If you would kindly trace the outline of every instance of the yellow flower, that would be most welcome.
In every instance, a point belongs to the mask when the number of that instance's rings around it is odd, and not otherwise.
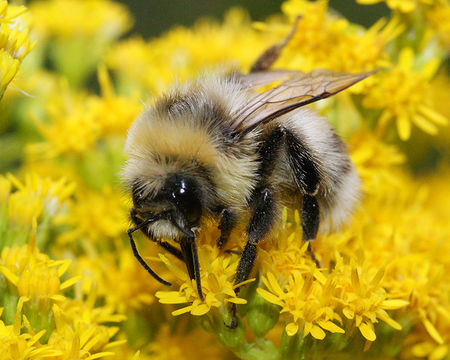
[[[441,42],[445,50],[446,49],[448,55],[448,50],[450,47],[450,4],[447,0],[447,2],[438,3],[430,10],[425,14],[432,28],[436,33],[438,38]]]
[[[170,328],[168,324],[163,324],[159,330],[156,339],[145,348],[151,355],[151,360],[171,360],[175,359],[179,360],[214,359],[222,359],[223,350],[214,338],[210,334],[199,328],[192,330],[187,329],[187,326],[179,326],[175,331]]]
[[[154,303],[155,299],[154,294],[157,289],[161,288],[160,284],[154,281],[136,260],[130,250],[127,243],[112,253],[96,253],[89,256],[78,257],[77,262],[75,265],[76,273],[82,274],[83,278],[81,284],[83,294],[88,294],[96,290],[97,296],[103,298],[108,306],[123,314],[129,311],[135,311],[144,310]]]
[[[91,107],[91,101],[86,95],[79,93],[71,93],[68,89],[67,83],[63,83],[62,88],[47,100],[47,113],[49,118],[49,122],[35,118],[35,123],[38,130],[46,141],[45,156],[51,158],[63,154],[81,154],[91,147],[97,140],[100,134],[100,124],[97,122]]]
[[[398,178],[398,172],[395,172],[394,169],[405,162],[405,157],[395,146],[386,144],[377,139],[374,135],[367,131],[362,131],[354,134],[349,142],[349,146],[351,158],[355,165],[362,182],[362,189],[365,194],[378,194],[381,189],[385,189],[389,186],[393,188],[397,188],[402,186],[401,182]]]
[[[383,287],[381,281],[383,277],[384,273],[383,269],[379,270],[366,266],[360,267],[355,264],[346,265],[339,259],[334,272],[336,276],[337,287],[340,293],[338,299],[342,306],[342,313],[347,319],[352,320],[359,329],[362,335],[369,341],[374,341],[376,337],[373,324],[381,320],[397,330],[402,330],[401,325],[390,317],[386,311],[402,308],[408,305],[408,301],[401,299],[390,299],[387,292]]]
[[[86,0],[82,1],[76,0],[52,0],[32,3],[30,7],[31,12],[34,18],[34,29],[45,36],[53,36],[63,38],[72,37],[80,37],[88,39],[97,36],[110,40],[118,37],[127,31],[132,26],[132,21],[129,13],[125,6],[116,2],[105,0],[92,1]]]
[[[193,315],[198,316],[206,314],[213,308],[219,308],[224,306],[228,303],[245,304],[246,300],[236,296],[234,282],[234,277],[238,263],[238,257],[228,254],[227,256],[219,255],[220,251],[215,245],[208,245],[213,243],[211,233],[206,232],[201,236],[207,236],[206,240],[200,241],[198,248],[202,288],[205,300],[201,302],[198,296],[195,281],[190,279],[184,264],[180,268],[166,257],[160,253],[161,259],[176,277],[181,284],[178,291],[159,291],[155,294],[160,303],[169,304],[178,304],[189,303],[190,305],[179,309],[172,312],[172,315],[177,316],[189,312]]]
[[[356,0],[360,3],[365,5],[369,5],[385,1],[388,7],[394,10],[398,10],[404,13],[409,13],[416,9],[417,5],[429,5],[438,1],[432,0]]]
[[[387,44],[404,30],[395,17],[388,22],[384,19],[380,20],[367,30],[350,23],[345,19],[331,14],[328,10],[328,1],[324,0],[313,2],[302,0],[290,0],[282,4],[282,11],[292,19],[301,16],[298,22],[296,31],[274,67],[305,71],[310,71],[316,68],[325,68],[336,71],[345,72],[371,71],[379,67],[383,67],[389,64],[385,51]]]
[[[248,69],[257,56],[269,45],[278,39],[269,34],[262,35],[253,30],[248,16],[242,9],[232,9],[225,16],[224,22],[220,25],[208,20],[199,21],[192,29],[181,27],[175,27],[162,37],[146,42],[139,38],[134,38],[117,43],[107,57],[107,65],[118,73],[122,87],[136,89],[136,86],[142,87],[146,96],[149,90],[154,91],[161,91],[167,87],[168,83],[173,81],[174,75],[180,79],[190,78],[206,68],[233,67]]]
[[[28,174],[23,183],[9,173],[8,178],[11,183],[17,190],[10,194],[8,198],[8,218],[18,225],[26,226],[30,226],[32,222],[38,220],[42,214],[49,216],[54,216],[58,211],[62,209],[64,203],[74,190],[74,183],[69,183],[64,177],[58,181],[54,181],[48,178],[42,178],[34,174]]]
[[[54,303],[52,310],[55,321],[55,327],[48,341],[48,345],[57,350],[61,351],[62,355],[54,360],[65,360],[80,359],[91,360],[114,355],[114,352],[109,351],[116,346],[121,345],[124,341],[110,342],[119,329],[118,327],[102,325],[103,322],[119,322],[125,319],[123,316],[112,315],[109,309],[100,307],[94,308],[93,305],[96,298],[92,297],[89,302],[66,301],[59,306]]]
[[[14,77],[18,69],[20,63],[26,55],[30,52],[34,45],[30,43],[29,35],[27,26],[23,22],[21,16],[27,9],[23,6],[8,5],[7,0],[0,0],[0,99],[8,85]]]
[[[61,356],[61,352],[47,345],[41,345],[40,340],[45,333],[45,329],[36,333],[31,329],[25,315],[22,314],[22,308],[24,303],[29,299],[21,297],[18,303],[13,325],[7,325],[0,319],[0,353],[3,360],[15,360],[19,359],[30,360],[41,360]],[[22,332],[22,326],[27,327],[28,332]],[[0,308],[0,318],[4,309]]]
[[[332,296],[334,285],[332,282],[328,281],[323,282],[323,274],[320,281],[314,281],[313,276],[303,276],[299,273],[294,271],[287,282],[281,286],[274,274],[269,273],[261,278],[267,289],[257,288],[258,294],[268,301],[282,307],[280,313],[288,313],[290,321],[286,326],[286,333],[290,336],[295,335],[299,330],[304,337],[310,334],[313,337],[320,340],[325,338],[325,330],[335,333],[344,333],[344,330],[334,322],[342,323],[341,317],[334,310],[335,301]]]
[[[92,106],[92,110],[94,114],[95,121],[100,125],[100,131],[103,137],[109,134],[125,134],[132,122],[138,114],[141,105],[136,97],[131,98],[115,95],[113,85],[105,67],[101,66],[98,70],[98,78],[100,85],[102,96],[94,99]]]
[[[87,189],[80,188],[76,194],[75,200],[69,203],[69,207],[68,212],[58,217],[58,223],[70,225],[71,229],[60,236],[59,240],[63,243],[81,240],[85,242],[93,242],[99,246],[108,246],[108,244],[101,245],[103,240],[116,238],[125,233],[127,226],[128,219],[127,218],[126,203],[125,199],[118,189],[107,186],[98,192]]]
[[[70,265],[71,260],[56,261],[52,260],[46,255],[41,253],[31,244],[20,247],[16,246],[10,247],[4,247],[1,253],[0,264],[0,272],[17,290],[19,296],[24,296],[45,307],[53,301],[61,301],[65,299],[61,292],[80,280],[79,276],[71,278],[61,283],[60,277],[64,275]]]
[[[20,64],[19,60],[13,58],[8,52],[3,49],[0,49],[0,100],[6,88],[15,76],[18,70]]]
[[[436,58],[429,61],[418,71],[414,69],[414,54],[412,48],[403,48],[399,56],[398,65],[389,72],[377,75],[378,81],[374,84],[372,89],[364,99],[363,104],[366,108],[381,109],[382,111],[378,124],[380,131],[384,130],[389,122],[393,120],[396,122],[397,130],[399,137],[404,141],[409,139],[411,132],[411,123],[413,123],[423,131],[433,135],[437,133],[438,129],[436,125],[447,125],[448,121],[445,117],[434,110],[430,93],[430,80],[436,72],[439,62]]]

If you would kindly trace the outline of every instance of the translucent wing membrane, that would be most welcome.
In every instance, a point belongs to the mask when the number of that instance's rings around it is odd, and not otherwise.
[[[260,93],[254,92],[254,95],[250,97],[246,106],[234,117],[232,125],[233,130],[237,133],[247,132],[262,124],[264,124],[284,114],[297,108],[327,97],[331,96],[345,89],[362,80],[373,73],[338,73],[323,69],[317,69],[308,73],[304,73],[291,71],[280,71],[253,73],[244,76],[240,79],[243,86],[249,90],[255,90],[274,83],[279,83],[278,85]]]

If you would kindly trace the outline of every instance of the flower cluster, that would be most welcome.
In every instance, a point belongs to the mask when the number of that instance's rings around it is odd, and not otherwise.
[[[0,100],[8,85],[17,73],[19,66],[24,57],[30,52],[34,45],[30,40],[28,27],[22,15],[26,12],[26,8],[22,6],[9,5],[7,0],[1,0],[0,3]]]
[[[356,0],[362,6],[384,1],[390,11],[368,27],[355,24],[331,9],[327,1],[285,0],[279,14],[253,24],[244,9],[230,9],[221,22],[203,18],[190,27],[177,26],[157,38],[147,40],[136,34],[124,37],[134,23],[127,7],[114,0],[56,0],[30,1],[29,10],[0,0],[0,99],[3,95],[0,123],[0,357],[7,359],[189,359],[295,359],[299,358],[424,359],[437,360],[450,358],[450,228],[447,217],[450,212],[448,98],[450,79],[445,67],[449,54],[449,3],[443,0]],[[256,265],[249,280],[237,287],[233,280],[246,239],[245,225],[238,225],[223,250],[215,246],[220,234],[215,219],[204,219],[196,240],[204,302],[199,298],[195,282],[190,277],[184,263],[138,233],[134,233],[141,254],[155,272],[173,285],[170,289],[153,280],[134,258],[126,234],[131,199],[122,189],[120,175],[124,160],[123,149],[127,129],[145,105],[150,94],[162,92],[174,78],[187,80],[206,68],[236,69],[245,73],[263,50],[284,39],[297,21],[295,31],[272,68],[305,71],[322,68],[343,72],[376,72],[347,91],[311,105],[326,117],[344,140],[361,180],[362,199],[348,223],[337,231],[320,233],[312,244],[319,266],[313,261],[302,239],[300,211],[286,208],[278,226],[259,245]],[[232,308],[237,309],[238,328],[229,329]],[[7,87],[27,55],[14,81],[22,94]]]

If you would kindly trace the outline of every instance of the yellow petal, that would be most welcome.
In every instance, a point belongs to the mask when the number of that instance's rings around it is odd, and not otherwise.
[[[342,311],[344,315],[347,319],[353,319],[354,317],[354,311],[349,308],[344,308]]]
[[[292,336],[296,334],[298,330],[298,325],[295,323],[289,323],[286,327],[285,329],[288,336]]]
[[[373,328],[373,324],[371,323],[363,322],[359,325],[359,329],[362,335],[369,341],[375,341],[376,337],[376,335]]]
[[[232,298],[226,299],[225,300],[225,301],[236,304],[246,304],[247,302],[247,300],[241,298],[233,297]]]
[[[383,309],[391,310],[396,309],[398,309],[406,306],[410,303],[408,301],[400,299],[391,299],[383,301],[381,305]]]
[[[397,322],[391,318],[389,316],[386,312],[382,311],[378,311],[380,312],[377,312],[377,317],[389,325],[393,328],[397,330],[402,330],[402,326]]]
[[[2,273],[8,281],[9,281],[16,286],[17,286],[18,282],[18,276],[11,272],[8,268],[4,266],[0,266],[0,273]]]
[[[437,112],[431,108],[424,105],[421,105],[418,109],[420,113],[431,120],[435,123],[439,125],[445,126],[448,125],[448,119],[443,115]]]
[[[426,318],[423,318],[422,321],[426,329],[429,334],[437,343],[442,345],[444,342],[444,341],[439,333],[432,323]]]
[[[60,285],[60,290],[63,290],[71,286],[82,279],[82,276],[76,276],[74,277],[73,277],[64,282]]]
[[[273,291],[279,296],[283,296],[285,295],[283,291],[279,285],[277,280],[274,275],[270,272],[267,274],[267,278],[270,284]]]
[[[401,49],[401,51],[399,57],[398,66],[403,70],[409,71],[412,67],[414,58],[414,53],[412,49],[408,47]]]
[[[191,310],[191,314],[195,316],[200,316],[205,314],[210,311],[210,306],[209,306],[206,304],[203,303],[199,305],[192,308],[194,309]]]
[[[400,139],[404,141],[408,140],[410,138],[411,130],[411,125],[409,119],[407,115],[402,115],[397,117],[396,121],[397,129]]]
[[[427,63],[425,65],[420,71],[420,72],[424,77],[425,79],[429,79],[433,78],[440,66],[440,59],[436,58],[433,58]]]
[[[259,288],[257,289],[257,293],[267,301],[274,304],[281,306],[283,306],[283,303],[278,297],[271,293],[263,289]]]
[[[303,337],[307,336],[310,332],[312,328],[312,326],[313,326],[311,322],[305,322],[303,332]]]
[[[322,321],[318,323],[322,328],[329,331],[333,333],[345,333],[345,331],[341,328],[332,322],[330,321]]]
[[[418,114],[415,114],[412,119],[412,120],[417,127],[418,127],[423,131],[431,135],[435,135],[438,133],[438,129],[433,123],[429,121],[424,117]]]
[[[449,349],[447,345],[440,345],[433,350],[429,356],[429,360],[440,360],[445,358],[449,351]]]
[[[116,355],[115,354],[114,352],[101,352],[90,356],[90,359],[95,360],[93,359],[97,359],[103,357]]]
[[[192,309],[192,305],[185,307],[174,311],[171,313],[173,316],[177,316],[191,311]]]
[[[324,339],[325,335],[326,335],[324,331],[318,326],[317,325],[313,325],[310,332],[313,337],[320,340]]]
[[[52,295],[47,297],[53,300],[58,302],[62,302],[62,301],[66,300],[66,297],[62,295]]]

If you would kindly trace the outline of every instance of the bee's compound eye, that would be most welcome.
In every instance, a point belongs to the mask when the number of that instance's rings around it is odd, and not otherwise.
[[[189,224],[193,225],[198,223],[200,217],[202,212],[201,202],[200,201],[197,188],[197,184],[192,180],[186,178],[182,178],[176,180],[171,196],[177,207],[184,215]]]

